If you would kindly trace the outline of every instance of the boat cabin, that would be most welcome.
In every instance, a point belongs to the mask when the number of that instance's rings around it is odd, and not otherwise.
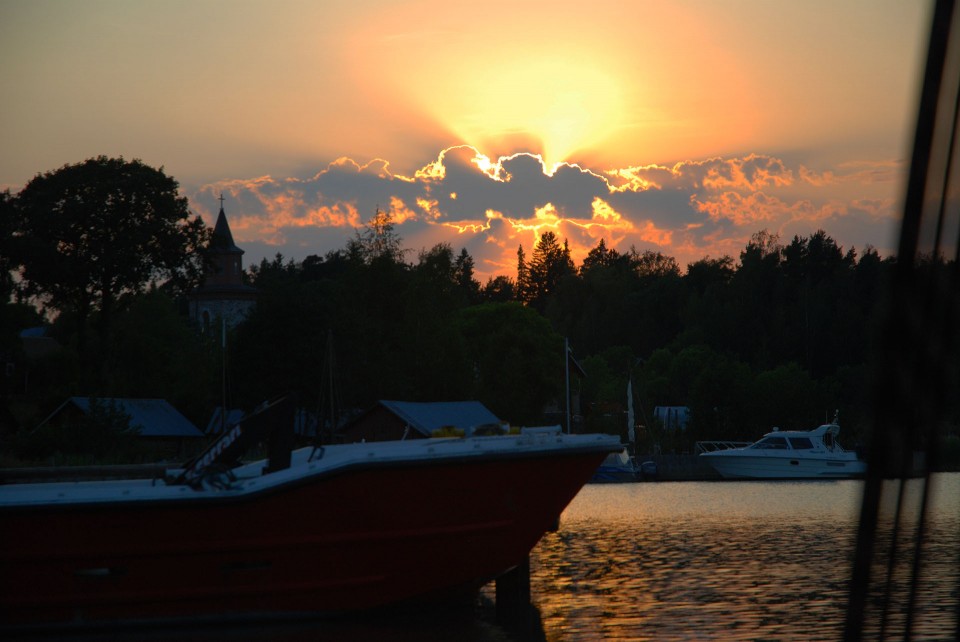
[[[839,431],[839,426],[835,424],[826,424],[810,431],[780,431],[776,428],[758,441],[748,447],[752,449],[769,450],[811,450],[823,447],[827,450],[833,450],[836,445],[836,436]]]

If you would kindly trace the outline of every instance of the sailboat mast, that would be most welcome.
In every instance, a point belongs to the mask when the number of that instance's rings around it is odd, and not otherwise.
[[[226,375],[227,371],[226,360],[226,336],[225,317],[221,315],[221,339],[222,359],[221,396],[221,413],[220,420],[221,426],[220,435],[225,434],[226,430],[227,400],[226,397],[227,384],[226,386]]]
[[[565,400],[566,422],[566,431],[569,435],[571,431],[570,398],[570,372],[569,374],[570,359],[569,342],[567,336],[564,339],[564,361],[565,383]]]
[[[330,414],[330,434],[332,435],[336,429],[337,425],[336,409],[334,393],[334,362],[333,342],[332,329],[328,329],[328,376],[329,392]]]

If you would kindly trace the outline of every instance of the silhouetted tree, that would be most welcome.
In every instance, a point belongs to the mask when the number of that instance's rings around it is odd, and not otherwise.
[[[727,349],[728,345],[727,337],[733,330],[730,324],[730,283],[735,273],[734,261],[731,257],[725,256],[718,259],[705,258],[688,264],[686,274],[682,277],[685,293],[685,300],[682,311],[683,327],[682,341],[686,344],[706,343],[717,349]]]
[[[580,270],[580,275],[585,275],[592,269],[596,268],[611,267],[616,263],[620,256],[616,250],[606,248],[605,240],[601,238],[596,247],[590,250],[582,263]]]
[[[784,341],[789,341],[786,328],[787,322],[783,305],[785,293],[781,269],[782,249],[777,236],[763,230],[753,235],[740,256],[740,264],[731,281],[730,332],[726,345],[754,368],[769,368],[775,361]]]
[[[639,254],[635,248],[631,248],[631,262],[638,276],[642,278],[653,278],[669,276],[680,276],[679,266],[674,258],[660,253],[647,250]]]
[[[639,253],[632,247],[628,259],[635,276],[635,280],[628,295],[625,311],[634,324],[635,335],[630,343],[639,355],[649,354],[658,347],[669,345],[681,331],[681,314],[683,298],[683,288],[678,264],[674,258],[649,250]]]
[[[451,246],[446,243],[439,243],[428,251],[421,251],[419,255],[419,262],[413,269],[413,273],[424,285],[430,287],[432,295],[441,297],[446,300],[451,299],[455,288],[459,285],[457,271]]]
[[[461,275],[451,247],[445,242],[420,255],[420,261],[411,271],[406,293],[403,299],[404,312],[398,323],[401,333],[397,350],[389,356],[400,364],[404,373],[396,383],[396,390],[403,398],[418,401],[430,401],[463,399],[470,391],[470,377],[462,338],[457,327],[457,312],[467,304],[467,298],[461,287],[460,280]]]
[[[560,280],[566,276],[575,274],[575,269],[571,259],[569,249],[565,244],[561,246],[555,232],[547,231],[542,234],[532,254],[529,267],[529,282],[530,292],[529,299],[532,304],[542,311],[545,307],[549,296],[554,293]]]
[[[13,276],[13,270],[17,267],[15,257],[21,253],[16,247],[20,241],[15,216],[13,196],[9,190],[2,190],[0,194],[0,302],[7,304],[15,290],[16,282]]]
[[[307,281],[313,281],[325,279],[338,280],[343,278],[352,267],[348,253],[344,250],[332,250],[323,257],[316,255],[308,255],[301,264],[300,279]]]
[[[358,257],[366,263],[370,263],[378,259],[399,262],[403,260],[404,251],[402,247],[402,239],[396,231],[392,214],[388,211],[382,211],[377,207],[373,217],[367,222],[363,231],[357,230],[355,239],[348,242],[347,250],[350,255]]]
[[[479,303],[480,284],[474,277],[474,260],[467,251],[466,248],[462,248],[460,254],[456,257],[454,274],[456,282],[465,300],[469,304]]]
[[[513,280],[506,276],[501,275],[488,279],[481,292],[481,299],[483,302],[496,303],[505,303],[509,301],[513,301],[517,299],[515,284]]]
[[[489,407],[497,416],[516,423],[528,423],[541,421],[543,408],[549,402],[557,399],[562,390],[563,356],[562,339],[550,326],[549,322],[530,307],[511,302],[504,304],[483,304],[464,309],[460,315],[459,325],[467,346],[475,396]]]
[[[17,257],[25,291],[56,311],[73,310],[80,321],[80,342],[83,346],[85,322],[95,309],[99,312],[101,339],[106,339],[115,310],[122,294],[143,292],[150,283],[165,280],[182,290],[195,286],[202,276],[203,262],[201,251],[210,234],[199,216],[191,217],[185,197],[180,196],[176,180],[141,162],[101,156],[34,177],[15,198],[16,235],[24,241],[21,253]]]
[[[221,381],[219,341],[208,342],[190,328],[187,318],[179,314],[174,301],[160,290],[153,290],[134,298],[124,311],[118,315],[111,338],[110,361],[105,365],[106,379],[102,384],[110,395],[118,397],[164,398],[202,427],[207,421],[209,408],[219,399],[208,394],[217,389]]]
[[[530,278],[529,267],[526,262],[525,255],[522,244],[518,246],[517,255],[517,277],[515,287],[516,300],[522,303],[529,303],[530,299]]]
[[[698,261],[688,264],[686,275],[682,278],[690,290],[702,296],[711,288],[721,288],[729,284],[735,272],[733,259],[729,256],[724,256],[718,259],[713,259],[706,257]]]
[[[249,271],[251,281],[257,288],[267,290],[274,290],[284,284],[291,284],[297,281],[301,272],[301,266],[292,259],[284,259],[283,255],[279,252],[274,255],[273,260],[269,261],[264,257],[259,264],[250,266]]]
[[[342,279],[303,279],[303,265],[278,255],[271,261],[263,260],[254,272],[258,296],[256,305],[242,324],[228,334],[226,352],[229,404],[249,409],[266,399],[293,392],[306,407],[310,407],[319,394],[321,377],[326,374],[322,367],[327,363],[329,333],[334,332],[338,350],[352,339],[341,334],[343,325],[352,329],[368,314],[365,310],[356,310],[356,305],[345,296],[347,276]],[[344,318],[342,327],[335,323]]]
[[[630,265],[629,256],[607,248],[602,238],[596,247],[591,249],[581,266],[577,277],[563,279],[553,306],[549,307],[551,318],[562,324],[562,330],[575,344],[588,353],[596,353],[611,345],[633,345],[636,332],[635,321],[628,310],[638,285],[638,280]]]

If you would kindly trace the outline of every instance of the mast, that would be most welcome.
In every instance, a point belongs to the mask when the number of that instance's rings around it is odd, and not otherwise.
[[[337,427],[337,411],[335,399],[334,380],[334,357],[332,328],[328,330],[328,374],[330,414],[330,434],[333,435]],[[321,425],[318,425],[318,435],[320,434]],[[318,424],[320,420],[318,417]]]
[[[566,422],[566,431],[569,435],[571,432],[570,403],[570,375],[569,371],[570,363],[570,355],[569,342],[567,336],[564,339],[564,360],[565,382],[565,400]]]
[[[220,416],[221,429],[220,434],[222,435],[226,433],[227,399],[227,387],[226,378],[227,374],[226,353],[226,336],[225,317],[221,314],[221,345],[222,353],[221,402],[221,418]]]

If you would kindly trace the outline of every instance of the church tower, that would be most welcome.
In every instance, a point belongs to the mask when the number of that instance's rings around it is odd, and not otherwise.
[[[203,328],[207,328],[221,320],[230,328],[234,327],[244,320],[249,312],[255,304],[257,290],[243,282],[242,250],[234,242],[223,207],[223,197],[221,193],[220,199],[220,208],[209,246],[210,264],[203,285],[190,294],[190,318]]]

